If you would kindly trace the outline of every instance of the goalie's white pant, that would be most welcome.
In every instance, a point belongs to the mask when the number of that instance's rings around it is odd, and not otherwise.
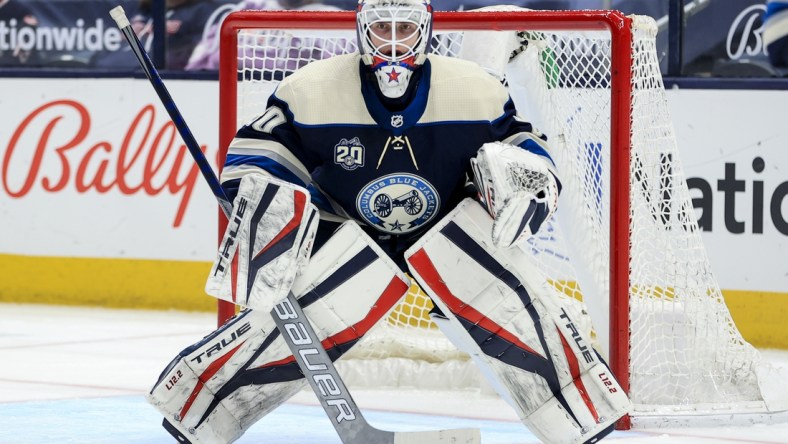
[[[180,434],[193,443],[229,443],[240,437],[252,424],[298,392],[306,383],[296,361],[269,313],[247,310],[234,317],[209,336],[182,351],[166,368],[148,396],[148,400]],[[331,359],[336,360],[351,348],[373,326],[389,312],[408,290],[408,279],[354,222],[346,222],[312,258],[302,275],[297,278],[292,289]]]
[[[559,304],[557,292],[533,266],[525,252],[519,249],[499,249],[494,247],[491,236],[492,221],[478,203],[469,199],[447,216],[406,253],[406,259],[412,273],[443,314],[432,316],[439,327],[457,347],[469,353],[493,387],[516,411],[523,423],[545,443],[571,443],[594,442],[612,431],[615,422],[630,410],[629,400],[606,365],[577,327],[577,318],[570,309]]]

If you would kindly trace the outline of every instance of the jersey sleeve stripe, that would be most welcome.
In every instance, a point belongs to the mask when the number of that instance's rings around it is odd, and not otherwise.
[[[261,156],[268,157],[285,166],[291,169],[293,174],[301,178],[302,183],[310,183],[310,174],[308,170],[304,165],[293,153],[280,143],[268,140],[247,138],[235,138],[231,143],[228,149],[228,154],[252,156]]]
[[[228,154],[224,169],[222,173],[222,182],[235,179],[249,172],[249,167],[255,167],[263,170],[280,179],[302,186],[306,186],[309,182],[309,176],[304,180],[292,170],[272,159],[264,156],[248,156]]]

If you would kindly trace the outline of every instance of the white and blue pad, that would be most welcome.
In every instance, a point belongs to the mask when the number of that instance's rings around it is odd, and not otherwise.
[[[205,287],[206,293],[220,299],[268,313],[273,306],[288,294],[297,275],[307,262],[313,242],[318,221],[317,210],[310,202],[310,193],[302,187],[262,174],[253,173],[243,176],[233,206],[233,211]]]
[[[192,443],[227,443],[236,440],[255,422],[301,390],[306,383],[298,364],[269,313],[256,310],[244,310],[208,336],[179,353],[163,372],[147,396],[148,401],[163,414],[170,430],[174,429]],[[399,269],[353,221],[344,223],[321,249],[317,251],[301,275],[297,277],[292,289],[322,344],[332,361],[338,359],[353,346],[404,297],[409,287],[409,280]]]
[[[580,443],[596,440],[612,431],[615,421],[627,413],[630,406],[629,400],[606,365],[577,327],[575,315],[559,303],[557,291],[531,264],[531,260],[522,249],[495,248],[491,237],[492,219],[475,200],[466,199],[406,252],[406,260],[413,275],[443,313],[432,318],[455,345],[468,352],[495,389],[516,411],[523,423],[545,443]]]

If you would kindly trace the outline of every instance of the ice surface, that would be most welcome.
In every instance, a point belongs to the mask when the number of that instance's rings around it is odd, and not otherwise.
[[[156,380],[160,372],[177,353],[214,329],[216,315],[203,313],[166,312],[7,304],[0,304],[0,444],[59,443],[171,443],[176,442],[160,427],[161,416],[145,402],[143,395]],[[480,427],[483,443],[538,443],[537,439],[521,425],[507,405],[495,397],[468,392],[404,392],[351,389],[364,415],[373,426],[388,430],[411,430],[460,427]],[[304,391],[253,426],[237,443],[337,443],[341,442],[311,391]],[[763,426],[646,430],[614,432],[605,442],[627,443],[788,443],[788,424]],[[765,350],[764,358],[788,369],[788,351]]]

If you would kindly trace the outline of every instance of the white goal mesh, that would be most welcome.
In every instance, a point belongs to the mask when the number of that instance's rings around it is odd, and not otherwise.
[[[471,47],[502,51],[507,60],[513,48],[499,48],[492,25],[507,35],[502,41],[514,42],[517,55],[498,75],[504,76],[521,115],[547,135],[564,185],[555,220],[526,245],[562,300],[589,315],[584,325],[588,332],[593,317],[595,341],[637,406],[633,418],[694,416],[739,412],[761,414],[783,409],[787,406],[763,397],[765,381],[757,376],[771,370],[761,364],[758,352],[741,337],[731,318],[703,247],[676,145],[655,49],[656,26],[649,17],[625,17],[609,11],[535,12],[486,12],[436,13],[432,52],[453,56],[473,56]],[[282,78],[308,62],[355,50],[355,33],[352,12],[295,13],[245,12],[233,14],[225,21],[222,45],[222,146],[226,146],[237,128],[264,110],[267,97]],[[341,363],[342,372],[352,385],[358,381],[384,385],[462,388],[481,384],[467,358],[439,334],[426,315],[432,303],[415,286],[386,322],[374,330]]]

